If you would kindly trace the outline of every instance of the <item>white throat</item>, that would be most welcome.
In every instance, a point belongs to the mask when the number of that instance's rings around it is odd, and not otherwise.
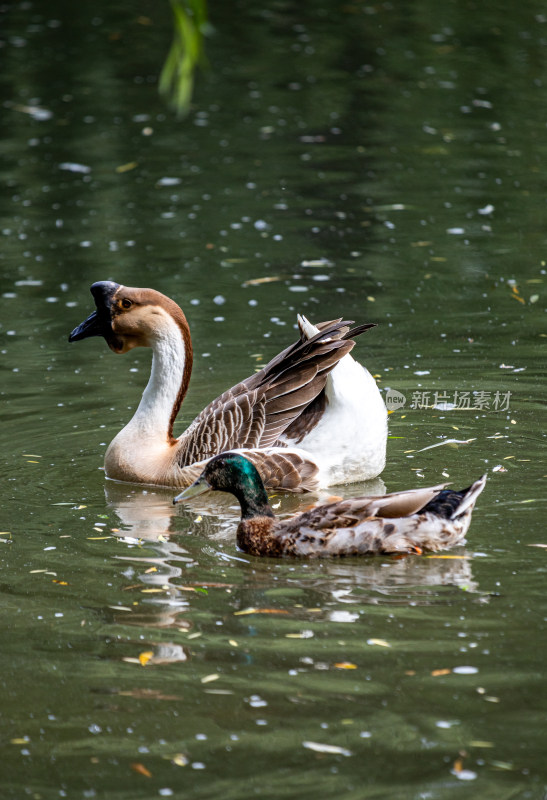
[[[154,341],[152,345],[153,354],[150,378],[134,416],[121,433],[130,431],[132,436],[150,438],[166,438],[174,406],[178,396],[186,362],[186,352],[180,328],[170,315],[165,314],[161,332]]]

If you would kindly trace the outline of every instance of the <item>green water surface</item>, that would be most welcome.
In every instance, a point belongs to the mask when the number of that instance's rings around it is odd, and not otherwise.
[[[157,95],[157,78],[172,35],[168,3],[8,2],[0,8],[1,97],[0,294],[2,517],[0,524],[2,664],[0,675],[1,798],[143,800],[155,797],[299,800],[545,799],[547,788],[546,630],[545,429],[545,368],[547,20],[543,3],[454,2],[365,3],[211,2],[210,70],[199,77],[190,114],[178,120]],[[231,497],[210,497],[173,509],[172,491],[107,482],[101,467],[106,446],[133,413],[148,377],[150,353],[141,349],[116,358],[99,338],[68,345],[67,334],[93,309],[88,285],[102,279],[158,289],[179,302],[190,323],[196,355],[191,388],[178,420],[180,432],[207,402],[293,342],[298,311],[317,321],[338,316],[379,325],[359,339],[353,354],[375,374],[382,390],[403,393],[407,403],[391,413],[387,466],[379,485],[390,491],[449,480],[460,489],[487,471],[489,479],[474,514],[467,544],[440,558],[415,557],[302,561],[253,559],[235,548],[237,510]],[[290,513],[310,499],[275,496],[279,513]],[[371,486],[341,486],[334,491],[348,497]]]

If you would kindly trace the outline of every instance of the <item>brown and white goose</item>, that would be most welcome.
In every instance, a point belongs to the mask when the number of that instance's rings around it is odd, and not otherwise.
[[[130,482],[181,487],[190,485],[200,474],[206,461],[225,450],[238,450],[255,464],[266,486],[291,491],[319,489],[335,483],[363,480],[377,476],[384,469],[387,433],[387,411],[372,375],[349,355],[355,337],[375,325],[366,323],[350,330],[350,323],[340,319],[315,326],[299,316],[300,340],[280,353],[261,370],[232,388],[209,404],[178,439],[173,436],[173,425],[188,388],[193,361],[190,331],[184,313],[174,301],[154,289],[126,287],[111,281],[100,281],[90,287],[97,309],[68,336],[71,342],[94,336],[103,336],[114,353],[123,354],[137,346],[153,348],[151,376],[134,416],[112,441],[105,455],[105,472],[109,478]]]

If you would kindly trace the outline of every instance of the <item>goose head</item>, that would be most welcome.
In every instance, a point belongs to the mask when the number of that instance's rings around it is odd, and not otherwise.
[[[157,342],[181,333],[187,348],[191,347],[188,324],[182,311],[174,301],[154,289],[128,287],[112,281],[98,281],[90,287],[97,309],[70,333],[69,342],[77,341],[94,336],[103,336],[111,350],[117,354],[123,354],[136,347],[154,347]]]

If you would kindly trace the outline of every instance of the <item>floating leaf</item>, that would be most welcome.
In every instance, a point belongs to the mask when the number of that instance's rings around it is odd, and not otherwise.
[[[153,651],[145,651],[141,653],[140,653],[138,658],[139,662],[142,666],[146,666],[146,665],[152,658],[154,654]]]
[[[471,557],[467,555],[426,555],[425,558],[432,559],[462,560],[466,560]]]
[[[515,769],[514,765],[510,762],[506,762],[495,760],[493,760],[489,762],[490,764],[498,769],[505,770],[511,770]]]
[[[152,773],[141,763],[136,762],[131,764],[131,769],[137,773],[149,778],[152,778]]]
[[[338,669],[342,669],[349,670],[357,669],[357,665],[351,662],[338,662],[333,664],[333,666]]]
[[[246,280],[242,285],[245,286],[251,286],[264,284],[274,282],[280,281],[282,276],[268,276],[264,277]]]
[[[117,166],[115,170],[119,174],[127,172],[132,170],[138,166],[138,162],[129,162],[125,164]]]
[[[302,744],[305,748],[319,753],[349,756],[353,755],[352,751],[338,746],[321,743],[310,741],[303,741]]]
[[[19,744],[23,745],[24,744],[28,744],[30,741],[30,737],[26,736],[24,736],[25,737],[11,739],[9,743],[15,744]]]
[[[416,452],[423,452],[427,450],[439,447],[445,445],[453,445],[468,444],[476,440],[476,438],[472,438],[465,440],[459,440],[453,438],[449,439],[446,439],[441,442],[436,443],[428,446],[417,451]],[[413,452],[415,451],[404,451],[407,452]]]
[[[170,757],[171,763],[177,766],[185,766],[189,763],[189,759],[182,753],[178,753]]]
[[[242,615],[259,614],[272,614],[287,615],[290,613],[288,611],[280,609],[264,608],[256,608],[250,607],[233,613],[236,616]]]
[[[367,639],[367,644],[372,645],[380,646],[388,648],[392,646],[385,640],[381,639],[371,638],[372,639]]]
[[[217,680],[220,678],[220,674],[215,673],[207,675],[200,679],[202,684],[206,684]]]
[[[304,630],[298,633],[290,633],[285,635],[286,638],[299,639],[304,639],[313,638],[314,634],[312,630]]]
[[[446,675],[451,673],[451,669],[447,668],[442,668],[440,669],[436,669],[431,672],[431,677],[436,677]]]

